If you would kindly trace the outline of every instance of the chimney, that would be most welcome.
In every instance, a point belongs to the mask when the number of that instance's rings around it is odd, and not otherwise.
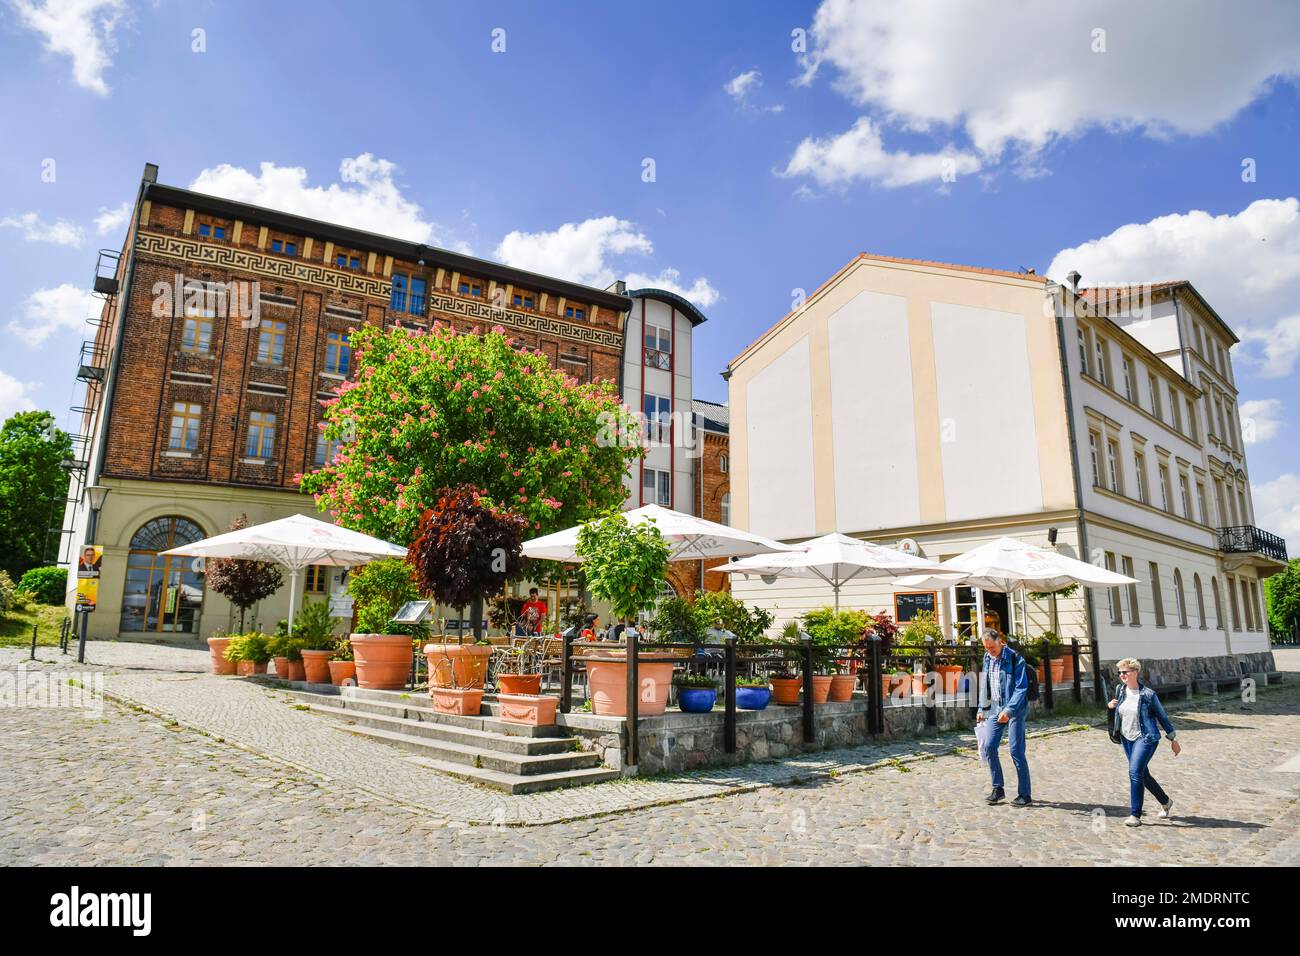
[[[144,169],[142,180],[147,183],[156,183],[159,169],[158,164],[146,163]]]
[[[1069,273],[1066,278],[1070,283],[1073,292],[1078,293],[1079,287],[1079,283],[1082,277],[1080,273],[1076,270]]]

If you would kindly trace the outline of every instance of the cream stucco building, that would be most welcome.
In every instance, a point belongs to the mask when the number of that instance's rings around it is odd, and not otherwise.
[[[736,357],[729,365],[732,459],[731,517],[737,526],[792,542],[833,531],[915,549],[939,561],[1005,534],[1045,546],[1053,529],[1060,551],[1129,573],[1141,583],[1118,591],[1085,592],[1059,603],[1061,637],[1098,640],[1103,660],[1131,655],[1192,671],[1236,670],[1236,657],[1269,651],[1260,580],[1284,566],[1285,547],[1253,526],[1228,350],[1237,338],[1187,282],[1147,288],[1137,299],[1077,292],[1035,275],[860,254]],[[1048,603],[961,587],[911,595],[886,584],[848,584],[840,604],[901,614],[932,605],[949,633],[970,634],[970,624],[994,610],[1008,632],[1035,635],[1049,627]],[[830,601],[829,588],[812,583],[736,578],[734,593],[772,608],[781,622]],[[1263,659],[1243,661],[1256,671]]]

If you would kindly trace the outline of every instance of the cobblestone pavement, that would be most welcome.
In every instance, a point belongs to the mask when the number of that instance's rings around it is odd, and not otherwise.
[[[1029,743],[1038,805],[1024,810],[983,805],[987,774],[970,753],[934,755],[960,741],[908,742],[715,773],[612,783],[549,794],[508,797],[413,767],[385,746],[355,738],[249,684],[181,670],[181,651],[95,645],[94,658],[106,666],[106,685],[133,680],[152,694],[198,699],[217,683],[227,719],[263,719],[265,700],[284,722],[272,730],[367,745],[401,767],[375,764],[331,774],[240,749],[182,725],[112,703],[97,718],[70,709],[0,709],[0,864],[367,864],[850,863],[973,864],[1004,861],[1003,841],[1015,840],[1023,862],[1080,865],[1116,863],[1295,865],[1300,859],[1300,767],[1295,744],[1300,727],[1300,676],[1249,705],[1233,700],[1198,700],[1175,715],[1186,750],[1176,759],[1162,746],[1152,770],[1176,801],[1175,818],[1130,831],[1120,826],[1127,794],[1125,767],[1117,749],[1097,728],[1042,737]],[[492,825],[555,819],[565,813],[606,815],[527,827]],[[891,754],[914,756],[863,772],[845,771]],[[370,775],[383,771],[411,775],[393,781]],[[411,785],[419,799],[387,793]]]

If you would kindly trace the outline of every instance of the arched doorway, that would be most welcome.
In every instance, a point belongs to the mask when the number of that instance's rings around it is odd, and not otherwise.
[[[204,592],[204,575],[193,568],[194,558],[160,555],[164,551],[200,540],[206,535],[193,521],[177,516],[155,518],[142,526],[131,539],[127,566],[119,628],[122,632],[198,633]]]

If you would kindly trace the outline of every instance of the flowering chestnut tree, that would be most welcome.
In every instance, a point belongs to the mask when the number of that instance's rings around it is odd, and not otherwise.
[[[350,333],[357,378],[342,383],[325,403],[325,437],[342,443],[332,461],[300,478],[302,487],[341,525],[404,544],[413,540],[422,513],[432,508],[443,488],[469,486],[492,507],[521,516],[528,536],[543,534],[585,521],[623,503],[625,469],[643,453],[637,442],[618,439],[636,431],[613,383],[582,384],[549,364],[540,352],[523,349],[498,326],[485,333],[461,332],[437,322],[430,331],[365,326]]]

